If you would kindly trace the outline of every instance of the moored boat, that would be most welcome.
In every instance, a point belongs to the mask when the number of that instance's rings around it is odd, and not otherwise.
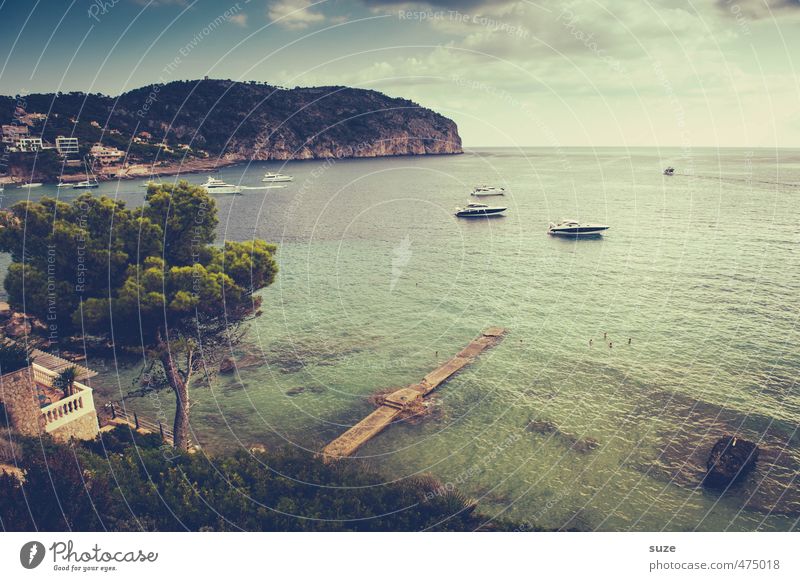
[[[87,162],[84,158],[84,163],[86,178],[85,180],[75,183],[72,187],[72,189],[87,189],[98,188],[99,184],[97,180],[91,172],[89,168],[89,164]]]
[[[85,189],[98,188],[99,184],[96,179],[88,179],[76,183],[72,185],[72,189]]]
[[[556,224],[550,222],[547,233],[551,235],[557,235],[573,237],[600,236],[605,230],[609,229],[609,226],[600,224],[581,223],[576,220],[566,219],[562,219],[562,221]]]
[[[208,177],[206,183],[201,186],[210,194],[237,194],[241,193],[241,186],[229,184],[220,179],[212,177]]]
[[[485,196],[498,196],[505,195],[505,190],[501,187],[496,187],[483,185],[483,186],[476,186],[470,195],[478,197]]]
[[[468,203],[464,208],[458,207],[456,209],[455,216],[460,217],[484,217],[501,215],[508,208],[499,206],[490,206],[485,204],[472,202],[474,203]]]

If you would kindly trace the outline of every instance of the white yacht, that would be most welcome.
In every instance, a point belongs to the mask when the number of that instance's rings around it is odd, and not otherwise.
[[[505,195],[505,190],[501,187],[496,187],[483,185],[475,187],[471,194],[473,196],[496,196]]]
[[[27,189],[40,187],[44,184],[37,182],[27,182],[29,183],[24,183],[17,187],[21,189],[24,188],[29,188]]]
[[[218,178],[208,177],[206,183],[201,186],[210,194],[237,194],[241,193],[241,186],[228,184]]]
[[[293,176],[289,176],[284,174],[278,173],[268,172],[264,174],[264,175],[261,181],[264,182],[289,182],[293,181]]]
[[[96,179],[88,179],[76,183],[72,185],[72,189],[85,189],[98,188],[99,184]]]
[[[84,163],[86,179],[82,181],[75,183],[72,187],[72,189],[87,189],[98,188],[99,184],[97,180],[90,171],[89,166],[85,158]]]
[[[610,227],[606,225],[585,223],[581,223],[576,220],[567,219],[563,219],[558,224],[550,223],[547,233],[551,235],[558,235],[574,237],[589,236],[598,236]]]
[[[496,206],[489,206],[485,204],[472,202],[474,203],[469,203],[463,208],[457,207],[456,210],[455,216],[460,217],[486,217],[492,215],[499,215],[508,209],[506,207]]]

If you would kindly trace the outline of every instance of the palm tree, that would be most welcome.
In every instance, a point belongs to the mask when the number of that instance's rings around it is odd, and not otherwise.
[[[78,372],[76,367],[72,366],[63,370],[53,381],[53,386],[62,390],[64,397],[68,397],[74,394],[74,384],[77,378]]]

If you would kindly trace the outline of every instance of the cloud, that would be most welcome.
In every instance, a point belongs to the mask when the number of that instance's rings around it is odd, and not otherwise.
[[[243,28],[247,26],[247,14],[243,13],[239,13],[229,17],[229,21]]]
[[[188,4],[187,0],[135,0],[135,3],[144,6],[155,7],[171,5],[185,6]]]
[[[307,28],[311,25],[320,23],[325,21],[325,16],[318,12],[311,10],[311,5],[307,2],[303,0],[279,0],[269,5],[267,13],[271,21],[285,28],[292,30],[301,30]]]
[[[796,13],[800,13],[800,0],[716,0],[716,6],[723,12],[735,16],[741,14],[747,17],[754,19],[785,16],[792,12]]]
[[[482,6],[497,6],[514,2],[516,0],[429,0],[420,2],[416,2],[407,0],[362,0],[363,4],[369,7],[404,6],[412,7],[413,6],[423,6],[443,8],[453,10],[470,9]]]

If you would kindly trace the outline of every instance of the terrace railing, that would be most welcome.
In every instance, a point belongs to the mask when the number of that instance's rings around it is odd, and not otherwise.
[[[67,423],[95,410],[92,389],[88,386],[76,381],[74,385],[74,393],[42,408],[41,413],[44,418],[45,429],[48,433]],[[39,365],[32,363],[32,369],[35,382],[48,387],[52,387],[53,382],[59,374]]]

